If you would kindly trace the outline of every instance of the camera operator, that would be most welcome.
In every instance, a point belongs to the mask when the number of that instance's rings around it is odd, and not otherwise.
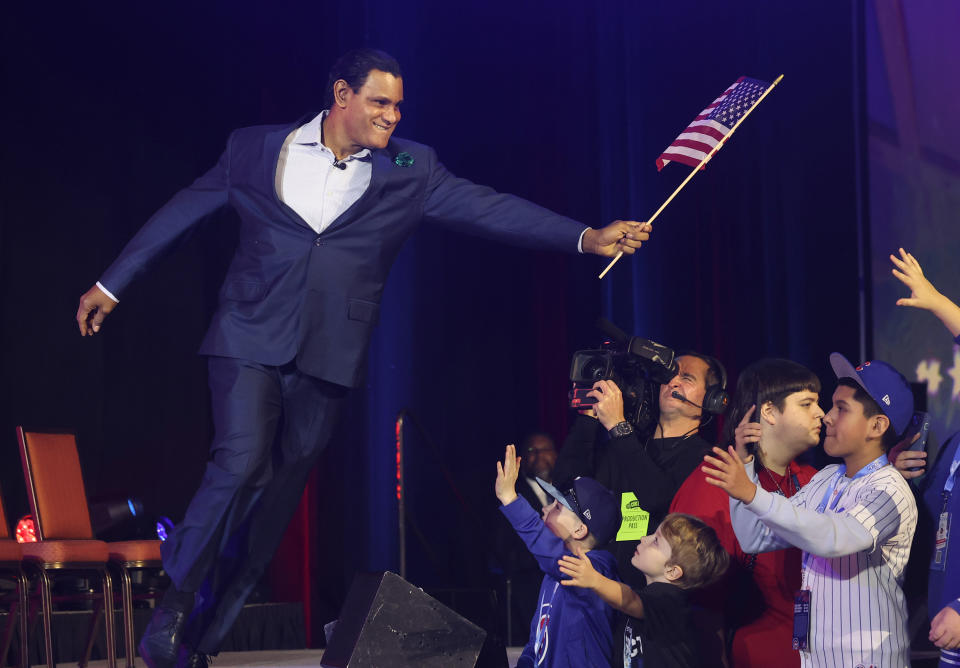
[[[561,450],[554,472],[554,480],[563,480],[582,475],[591,476],[620,497],[624,521],[613,548],[623,580],[634,587],[643,587],[644,581],[630,565],[630,560],[641,537],[655,528],[666,515],[673,496],[686,477],[698,466],[711,446],[699,433],[701,427],[712,415],[701,408],[705,405],[726,403],[716,397],[722,394],[726,384],[725,372],[717,360],[692,351],[677,356],[678,373],[672,380],[659,386],[659,415],[655,429],[649,436],[638,434],[632,424],[625,419],[622,391],[612,380],[598,380],[589,395],[597,400],[593,407],[579,412]]]

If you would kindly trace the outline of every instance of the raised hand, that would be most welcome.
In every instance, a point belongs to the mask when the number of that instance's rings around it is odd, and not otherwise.
[[[907,298],[901,298],[895,303],[900,306],[908,306],[930,310],[934,309],[943,297],[939,292],[924,275],[921,266],[914,256],[902,248],[899,249],[900,256],[899,258],[892,254],[888,256],[895,267],[891,273],[911,290],[911,296]]]
[[[744,464],[738,456],[734,446],[728,446],[727,452],[718,447],[713,447],[714,456],[706,455],[703,460],[709,465],[700,468],[706,475],[706,482],[723,489],[732,497],[746,503],[751,502],[756,495],[756,484],[749,479]]]
[[[497,497],[503,505],[507,505],[517,498],[515,487],[518,475],[521,458],[516,456],[516,450],[514,444],[508,444],[506,448],[503,462],[497,462],[497,477],[495,483],[495,493]]]
[[[960,336],[960,307],[937,290],[924,275],[921,266],[914,256],[900,247],[899,252],[899,258],[894,255],[889,256],[894,266],[892,274],[912,291],[910,297],[897,299],[897,306],[907,306],[931,311],[942,321],[954,337]]]

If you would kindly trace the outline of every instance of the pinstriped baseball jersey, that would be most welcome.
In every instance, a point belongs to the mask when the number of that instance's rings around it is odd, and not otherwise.
[[[736,535],[747,552],[767,551],[793,544],[804,550],[804,587],[811,590],[811,627],[808,652],[801,653],[802,665],[829,668],[879,667],[898,668],[909,665],[909,640],[906,626],[907,614],[902,588],[903,575],[916,525],[917,506],[907,482],[890,464],[854,480],[839,474],[839,466],[831,465],[819,472],[798,494],[788,500],[760,489],[750,505],[731,500],[731,516]],[[831,498],[821,514],[816,511],[827,493]],[[747,470],[755,478],[752,465]]]

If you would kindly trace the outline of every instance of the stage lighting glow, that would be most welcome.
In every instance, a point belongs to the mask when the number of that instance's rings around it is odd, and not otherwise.
[[[159,541],[164,542],[172,531],[173,531],[174,525],[168,517],[161,516],[156,523],[156,530]]]
[[[37,542],[37,538],[35,534],[35,528],[33,519],[31,515],[26,515],[18,521],[15,533],[17,542],[21,543],[32,542]]]
[[[132,516],[136,517],[138,513],[137,510],[137,504],[133,499],[127,498],[127,504]]]

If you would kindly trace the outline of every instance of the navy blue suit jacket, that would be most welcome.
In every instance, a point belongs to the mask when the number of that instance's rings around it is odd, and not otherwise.
[[[101,278],[101,283],[118,298],[129,284],[206,216],[229,204],[240,216],[239,244],[225,277],[218,308],[199,351],[204,354],[239,358],[276,366],[295,360],[304,373],[352,388],[359,385],[370,334],[378,319],[379,304],[387,274],[401,246],[421,221],[442,223],[458,230],[518,245],[574,252],[584,225],[526,201],[453,176],[442,166],[432,148],[400,138],[391,139],[386,149],[372,150],[372,179],[364,195],[319,235],[277,196],[275,175],[282,144],[295,125],[250,127],[233,131],[217,165],[175,196],[147,221]],[[396,165],[395,156],[404,151],[414,158],[410,166]]]

